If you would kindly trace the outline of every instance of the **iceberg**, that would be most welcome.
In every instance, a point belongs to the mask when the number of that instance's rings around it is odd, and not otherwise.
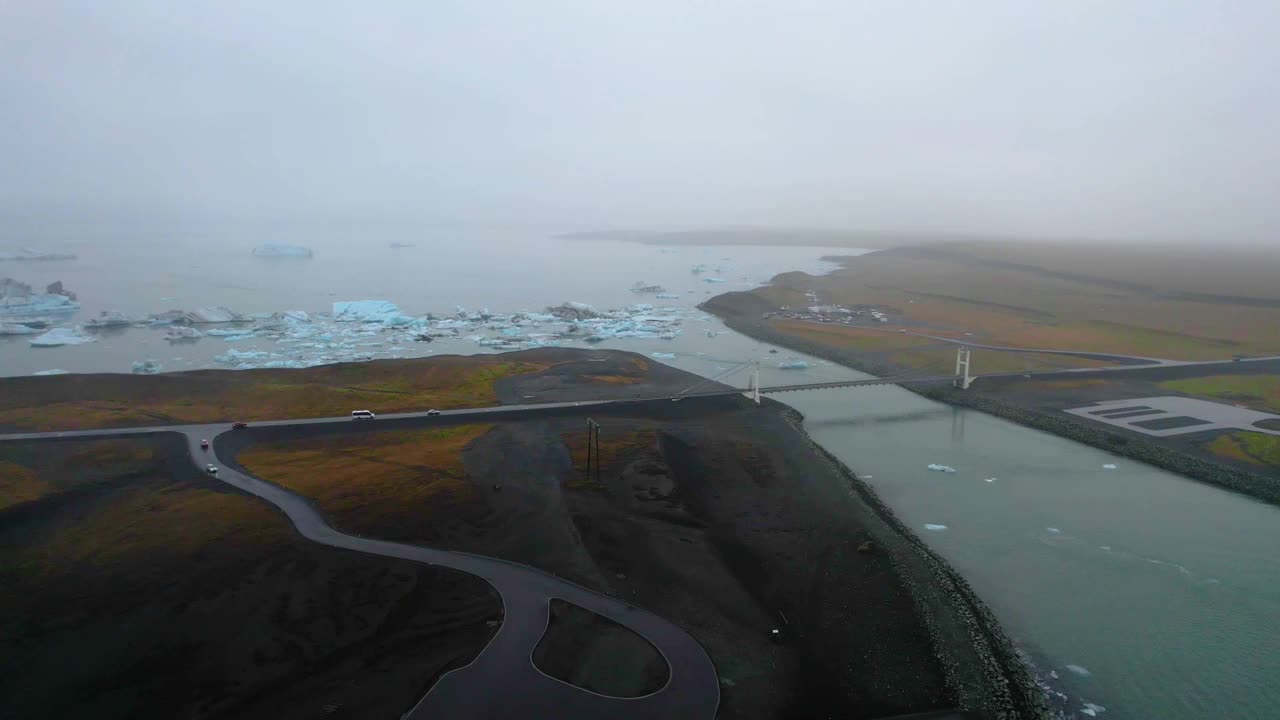
[[[809,368],[809,364],[805,361],[801,360],[790,360],[779,363],[778,368],[784,370],[801,370]]]
[[[727,281],[723,278],[715,277],[705,277],[702,282],[709,283],[723,283]]]
[[[674,353],[664,352],[651,352],[651,357],[658,359],[665,359],[672,360],[676,358],[676,356]]]
[[[1086,677],[1090,676],[1092,672],[1081,666],[1073,664],[1069,664],[1064,667],[1070,671],[1078,675]]]
[[[132,374],[142,374],[146,375],[157,374],[161,371],[161,364],[156,359],[147,359],[139,361],[132,362],[131,370]]]
[[[98,317],[92,319],[86,322],[86,327],[91,328],[101,328],[131,325],[139,321],[119,311],[107,310],[100,313]]]
[[[944,531],[948,529],[948,526],[940,524],[925,524],[924,529],[931,531]]]
[[[167,329],[164,339],[170,342],[174,342],[192,339],[197,339],[203,337],[203,333],[193,327],[185,326],[172,326]]]
[[[991,478],[984,478],[985,482],[989,483],[993,483],[998,479],[993,477]]]
[[[33,376],[52,376],[69,374],[69,371],[62,369],[51,369],[34,372]]]
[[[560,320],[575,321],[601,317],[601,313],[596,310],[593,306],[583,303],[573,302],[565,302],[558,306],[546,308],[546,313]]]
[[[13,335],[17,335],[36,334],[42,332],[39,329],[30,327],[26,325],[13,323],[0,323],[0,336]]]
[[[234,365],[242,365],[249,362],[266,359],[269,355],[266,351],[238,351],[232,348],[226,354],[215,356],[214,361],[221,364]]]
[[[654,296],[659,299],[679,299],[680,297],[679,295],[668,293],[660,293]]]
[[[57,292],[35,293],[30,286],[7,277],[0,280],[0,315],[38,315],[52,313],[64,313],[77,311],[81,308],[72,292]],[[61,283],[57,282],[49,286],[49,290],[62,290]]]
[[[1112,470],[1117,469],[1117,465],[1108,463],[1103,465],[1103,469],[1105,469]]]
[[[197,309],[192,311],[172,310],[156,315],[151,315],[148,319],[151,324],[158,325],[164,325],[168,324],[179,325],[218,323],[247,322],[247,317],[224,306],[213,306]]]
[[[0,251],[0,261],[58,261],[75,260],[77,256],[73,254],[51,253],[37,251],[33,249],[24,247],[14,251]]]
[[[71,328],[56,328],[48,331],[41,335],[30,340],[30,344],[34,347],[53,347],[91,343],[96,341],[96,337],[85,333],[81,327],[73,327]]]
[[[389,318],[404,317],[397,305],[391,302],[383,300],[363,300],[361,301],[346,301],[333,303],[333,319],[338,322],[383,322]]]
[[[255,247],[252,254],[258,257],[281,258],[311,258],[314,254],[311,249],[301,246],[285,244],[267,243]]]
[[[938,464],[930,464],[926,467],[932,471],[948,473],[955,473],[956,469],[952,467],[946,465]]]

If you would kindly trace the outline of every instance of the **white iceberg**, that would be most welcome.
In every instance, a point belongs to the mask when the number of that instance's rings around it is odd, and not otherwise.
[[[952,467],[946,465],[938,464],[930,464],[926,467],[932,471],[948,473],[955,473],[956,469]]]
[[[1081,666],[1073,664],[1069,664],[1065,666],[1065,668],[1075,674],[1086,677],[1091,676],[1091,672],[1085,668]]]
[[[85,323],[86,327],[91,328],[101,328],[133,325],[138,320],[119,311],[109,310],[101,312],[98,317],[91,319]]]
[[[1103,465],[1103,469],[1105,469],[1112,470],[1117,469],[1117,465],[1108,463]]]
[[[985,482],[989,483],[993,483],[998,479],[993,477],[991,478],[984,478]]]
[[[1060,534],[1061,530],[1057,528],[1053,527],[1046,527],[1045,530],[1051,534]]]
[[[262,351],[238,351],[232,348],[226,354],[215,356],[214,361],[221,364],[240,366],[250,362],[268,359],[269,353]]]
[[[42,252],[29,248],[24,247],[14,251],[0,251],[0,261],[55,261],[76,260],[76,255],[70,254]]]
[[[11,335],[17,335],[36,334],[41,332],[41,330],[21,324],[11,323],[0,323],[0,336]]]
[[[389,301],[381,300],[364,300],[360,301],[345,301],[333,303],[333,319],[338,322],[383,322],[389,318],[401,317],[402,313],[397,305]]]
[[[674,353],[664,352],[651,352],[651,357],[658,359],[665,359],[672,360],[676,358],[676,356]]]
[[[196,309],[192,311],[172,310],[156,315],[149,316],[149,321],[156,325],[164,325],[168,324],[181,325],[215,323],[246,322],[249,318],[224,306],[214,306]]]
[[[95,342],[97,338],[84,332],[79,326],[70,328],[56,328],[48,331],[41,335],[30,340],[30,344],[34,347],[55,347],[67,345],[77,345]]]
[[[723,278],[713,277],[705,277],[702,282],[709,283],[723,283],[727,281]]]
[[[175,342],[192,339],[197,339],[204,336],[202,332],[192,327],[175,325],[168,328],[164,337],[168,342]]]
[[[0,315],[37,315],[53,313],[57,314],[78,311],[80,307],[72,293],[65,294],[57,292],[35,293],[30,286],[7,277],[0,280]],[[50,290],[61,290],[61,283],[50,284]]]
[[[32,373],[35,376],[50,376],[70,374],[69,371],[62,369],[51,369],[47,370],[43,370]]]
[[[680,297],[679,295],[668,293],[660,293],[654,296],[658,299],[679,299]]]
[[[139,361],[132,362],[131,370],[132,374],[145,374],[143,375],[158,374],[161,370],[161,364],[156,359],[147,359]]]
[[[285,244],[268,243],[257,246],[254,250],[252,254],[259,257],[280,258],[311,258],[314,254],[311,249],[301,246]]]
[[[808,369],[809,365],[806,361],[800,360],[790,360],[779,363],[778,368],[784,370],[799,370]]]
[[[924,527],[925,530],[938,532],[947,530],[948,526],[940,524],[925,524]]]
[[[1106,711],[1106,707],[1097,704],[1085,702],[1080,711],[1080,712],[1091,717],[1096,717],[1098,714]]]

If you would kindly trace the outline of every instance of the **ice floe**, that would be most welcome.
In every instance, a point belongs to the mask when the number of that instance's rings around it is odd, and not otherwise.
[[[35,376],[50,376],[70,374],[69,371],[62,369],[51,369],[47,370],[43,370],[32,373]]]
[[[1069,664],[1064,667],[1071,672],[1084,677],[1091,676],[1091,672],[1082,666],[1073,664]]]
[[[674,353],[664,352],[651,352],[651,357],[658,359],[665,359],[672,360],[676,358],[676,356]]]
[[[253,251],[253,255],[260,257],[281,258],[311,258],[315,253],[309,248],[295,245],[271,243],[258,245]]]
[[[106,310],[99,313],[98,317],[89,320],[84,324],[88,328],[95,328],[118,327],[128,326],[140,322],[137,318],[132,317],[122,312],[113,310]]]
[[[363,300],[361,301],[351,301],[335,302],[332,309],[333,319],[338,322],[376,322],[381,323],[389,319],[403,317],[403,314],[395,303],[383,300]]]
[[[97,338],[84,332],[83,328],[77,326],[66,328],[54,328],[30,340],[30,344],[35,347],[55,347],[67,345],[77,345],[95,342]]]
[[[993,483],[998,479],[994,477],[990,477],[992,478],[985,478],[984,481],[988,483]]]
[[[924,527],[925,530],[938,532],[947,530],[949,526],[941,524],[925,524]]]
[[[1080,710],[1081,713],[1091,717],[1096,717],[1097,715],[1106,711],[1105,707],[1097,704],[1085,702]]]
[[[158,374],[162,367],[160,361],[153,359],[147,359],[139,361],[132,362],[131,370],[132,374],[145,374],[143,375]]]
[[[955,473],[956,469],[947,465],[937,464],[928,464],[927,469],[931,471],[949,473]]]
[[[0,323],[0,336],[11,335],[39,334],[41,330],[27,325],[15,323]]]
[[[1117,465],[1108,463],[1103,465],[1103,469],[1105,469],[1112,470],[1117,469]]]
[[[211,306],[190,311],[172,310],[148,317],[149,322],[156,325],[168,325],[207,324],[245,322],[251,320],[246,316],[223,306]]]
[[[202,332],[190,326],[171,326],[166,331],[164,338],[170,342],[177,342],[187,340],[198,339],[204,336]]]
[[[788,360],[779,363],[778,368],[784,370],[803,370],[809,368],[809,364],[803,360]]]
[[[718,277],[704,277],[702,282],[709,283],[722,283],[726,282],[726,279]]]
[[[75,260],[77,255],[71,254],[43,252],[30,248],[23,247],[16,250],[0,250],[0,261],[58,261]]]
[[[79,310],[80,306],[76,300],[75,294],[63,290],[61,282],[53,283],[45,293],[35,293],[30,285],[10,278],[0,278],[0,315],[35,315],[68,313]]]

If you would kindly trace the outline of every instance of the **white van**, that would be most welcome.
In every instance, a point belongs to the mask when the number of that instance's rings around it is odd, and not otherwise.
[[[373,419],[377,416],[371,411],[367,410],[356,410],[351,412],[352,420],[369,419]]]

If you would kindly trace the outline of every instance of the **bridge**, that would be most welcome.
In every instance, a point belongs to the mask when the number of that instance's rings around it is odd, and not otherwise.
[[[762,396],[768,394],[824,389],[853,388],[880,385],[908,385],[949,383],[960,389],[968,390],[974,381],[985,378],[1032,378],[1036,376],[1089,375],[1107,373],[1119,373],[1160,368],[1198,366],[1229,365],[1244,362],[1267,362],[1280,360],[1280,356],[1270,356],[1201,361],[1182,361],[1124,356],[1114,356],[1139,363],[1115,366],[1072,368],[1031,371],[992,373],[972,376],[970,368],[971,347],[961,346],[957,351],[955,374],[949,375],[912,375],[767,386],[760,386],[758,362],[745,362],[729,368],[686,389],[672,398],[718,396],[744,394],[759,403]],[[748,367],[753,367],[749,386],[745,388],[726,387],[720,381]],[[1059,352],[1050,350],[1026,350],[980,346],[995,350],[1021,352]],[[1100,355],[1100,353],[1071,352],[1078,355]],[[709,384],[713,386],[706,389],[698,389]]]

